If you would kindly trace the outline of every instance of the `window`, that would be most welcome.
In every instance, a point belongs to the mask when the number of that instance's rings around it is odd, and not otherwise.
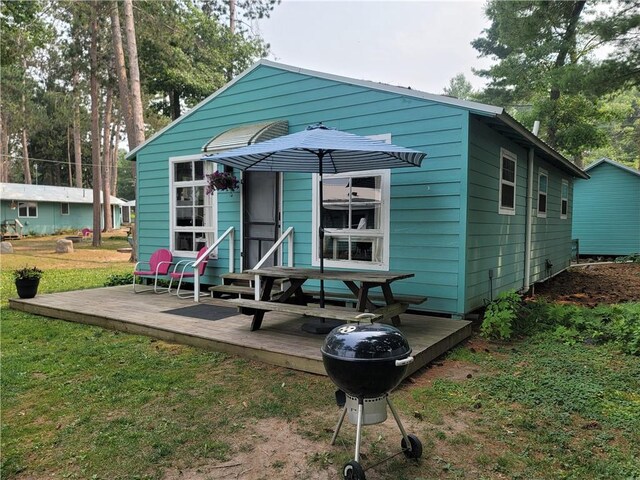
[[[70,211],[70,208],[69,203],[61,203],[60,205],[60,209],[61,215],[69,215]]]
[[[171,179],[171,249],[175,252],[195,254],[200,248],[213,244],[216,228],[216,221],[214,204],[218,194],[205,195],[206,183],[206,174],[213,170],[213,164],[209,162],[202,162],[199,158],[179,157],[170,159]]]
[[[560,219],[567,219],[568,213],[568,206],[569,188],[569,184],[567,179],[563,179],[561,185],[561,208]]]
[[[388,169],[355,173],[328,175],[323,176],[323,206],[320,214],[317,184],[314,180],[314,222],[313,233],[318,231],[319,215],[322,214],[325,231],[325,236],[322,251],[326,266],[378,269],[388,268],[389,246],[389,219],[390,173]],[[319,264],[318,234],[313,234],[314,264]]]
[[[547,217],[547,206],[548,184],[548,174],[544,169],[539,169],[538,182],[538,206],[537,217]]]
[[[516,196],[517,162],[517,157],[513,154],[505,149],[501,149],[501,159],[500,166],[501,170],[500,175],[500,185],[499,194],[500,198],[499,211],[500,214],[515,215]]]
[[[18,217],[33,218],[38,217],[38,208],[36,202],[18,202]]]

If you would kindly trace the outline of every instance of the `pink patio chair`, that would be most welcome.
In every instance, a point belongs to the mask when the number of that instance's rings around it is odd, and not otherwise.
[[[180,298],[193,298],[195,294],[181,295],[180,291],[184,278],[194,278],[196,274],[200,277],[204,274],[207,264],[208,258],[198,265],[197,270],[194,265],[196,261],[203,257],[206,254],[208,247],[205,246],[200,249],[195,260],[182,260],[177,262],[173,270],[170,275],[169,293],[176,295]],[[175,293],[171,291],[174,280],[178,280],[178,284]]]
[[[148,262],[138,262],[134,268],[133,277],[133,288],[135,293],[140,293],[152,290],[156,293],[163,293],[168,291],[168,288],[158,287],[158,280],[163,278],[168,279],[169,271],[173,261],[172,253],[166,249],[157,249],[151,256]],[[153,278],[154,282],[153,289],[149,288],[143,289],[136,289],[136,280],[139,278]],[[149,267],[147,269],[142,267]]]
[[[81,230],[82,237],[87,237],[92,235],[93,231],[90,229],[86,227]]]

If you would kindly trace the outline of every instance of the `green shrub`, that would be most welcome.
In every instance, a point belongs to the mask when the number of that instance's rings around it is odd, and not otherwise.
[[[499,294],[494,301],[490,302],[485,312],[481,329],[481,334],[487,338],[508,340],[512,336],[514,323],[517,319],[521,304],[521,298],[513,289]]]
[[[110,275],[105,282],[103,286],[112,286],[127,285],[132,284],[133,280],[133,273],[125,273],[123,274],[118,274]]]
[[[571,305],[554,304],[543,301],[536,301],[528,304],[523,311],[525,324],[534,325],[536,331],[549,331],[552,338],[567,344],[586,343],[597,344],[610,343],[615,345],[627,354],[640,355],[640,303],[630,303],[610,305],[601,305],[593,309]]]
[[[507,340],[516,335],[532,335],[539,332],[547,332],[550,337],[557,341],[570,345],[583,343],[592,344],[612,344],[625,353],[633,355],[640,355],[640,303],[629,303],[610,305],[600,305],[594,308],[571,305],[552,303],[542,300],[524,303],[515,291],[508,291],[500,294],[487,306],[480,332],[485,338]]]
[[[615,262],[618,263],[626,263],[630,262],[635,263],[640,263],[640,253],[634,253],[636,254],[632,254],[615,258]]]

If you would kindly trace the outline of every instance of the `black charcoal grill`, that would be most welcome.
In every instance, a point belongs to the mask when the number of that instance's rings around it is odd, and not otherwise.
[[[346,464],[343,471],[345,480],[365,480],[364,470],[360,464],[360,442],[362,425],[380,423],[386,419],[387,405],[391,411],[402,434],[401,446],[404,453],[408,458],[419,458],[422,453],[422,446],[417,437],[406,433],[388,394],[402,381],[409,364],[413,361],[412,351],[406,339],[398,329],[391,326],[379,324],[354,325],[348,324],[334,329],[328,334],[321,349],[324,366],[329,377],[346,396],[345,405],[335,430],[331,443],[335,443],[345,417],[349,412],[349,421],[356,425],[356,439],[354,459]]]

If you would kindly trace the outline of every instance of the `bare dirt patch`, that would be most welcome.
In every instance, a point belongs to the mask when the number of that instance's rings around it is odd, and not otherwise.
[[[544,283],[535,286],[535,297],[542,297],[550,301],[577,304],[591,307],[601,304],[609,304],[640,301],[640,263],[613,263],[611,264],[589,264],[582,266],[575,266],[565,271]]]
[[[2,254],[2,268],[8,270],[20,268],[26,265],[33,266],[43,269],[66,269],[106,267],[113,266],[117,264],[124,266],[129,263],[130,253],[117,252],[117,248],[128,247],[126,228],[102,234],[103,245],[99,247],[93,247],[91,237],[84,238],[81,242],[73,244],[75,250],[71,253],[60,254],[55,252],[56,241],[61,238],[65,238],[65,235],[57,235],[37,237],[27,237],[20,240],[12,240],[14,254]]]
[[[222,479],[265,480],[279,478],[296,478],[312,480],[328,480],[334,478],[334,467],[320,469],[318,463],[322,461],[324,451],[328,450],[330,446],[323,442],[318,442],[307,438],[297,432],[295,424],[282,419],[272,418],[259,421],[252,425],[246,427],[241,436],[243,443],[234,446],[238,452],[231,460],[223,462],[211,462],[195,467],[180,469],[171,469],[165,472],[162,480],[197,480]]]

